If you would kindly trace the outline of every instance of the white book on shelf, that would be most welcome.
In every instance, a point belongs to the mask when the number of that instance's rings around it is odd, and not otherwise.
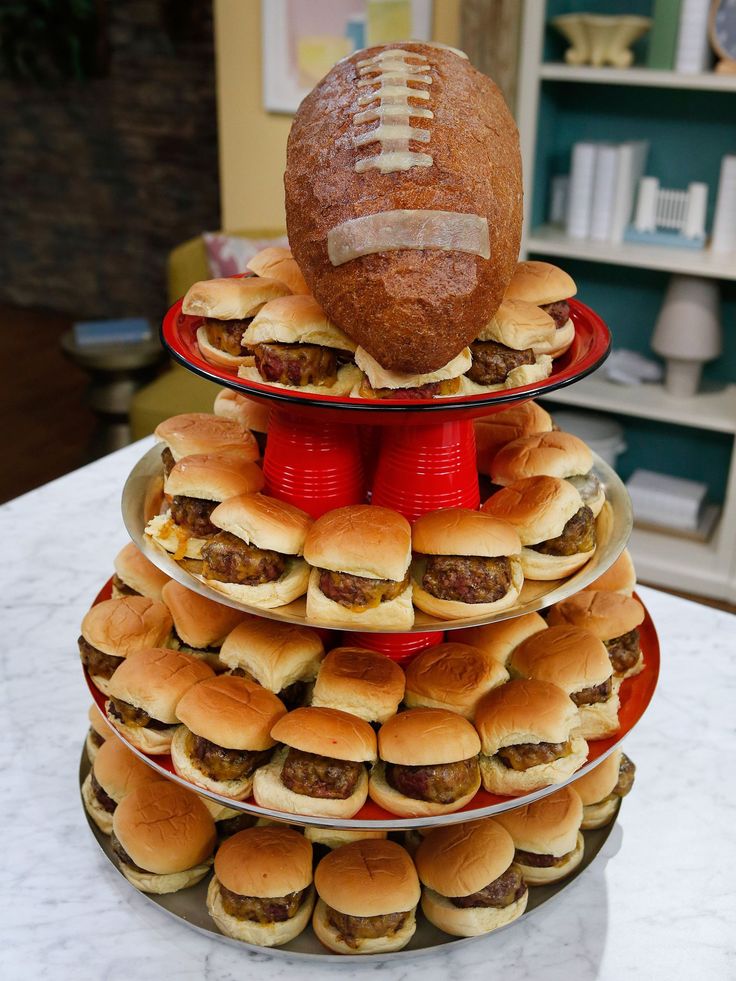
[[[597,241],[607,241],[611,230],[613,217],[613,209],[616,187],[616,177],[619,159],[618,146],[614,144],[600,144],[596,158],[592,197],[590,238]]]
[[[616,184],[613,198],[612,215],[608,241],[616,243],[623,241],[624,232],[631,219],[637,188],[645,170],[649,147],[649,141],[628,141],[618,145],[617,152]]]
[[[593,191],[598,144],[588,141],[582,141],[574,144],[572,149],[570,179],[568,190],[566,225],[566,232],[569,237],[579,239],[589,237],[590,232]]]
[[[710,67],[711,54],[708,33],[708,20],[712,0],[682,0],[675,60],[675,71],[684,74],[700,74]]]

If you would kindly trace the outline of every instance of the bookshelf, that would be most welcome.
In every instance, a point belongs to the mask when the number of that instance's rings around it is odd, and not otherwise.
[[[546,224],[549,183],[552,175],[568,171],[571,145],[581,139],[613,141],[648,139],[652,145],[647,172],[657,175],[666,187],[684,187],[693,180],[707,181],[710,191],[708,223],[710,227],[721,156],[733,150],[733,120],[736,116],[736,77],[711,74],[685,75],[635,66],[628,69],[572,67],[561,62],[564,43],[549,24],[551,17],[577,9],[572,0],[524,0],[517,113],[524,164],[525,215],[522,256],[553,261],[560,257],[578,285],[578,295],[602,315],[612,330],[614,344],[651,355],[649,344],[653,327],[671,273],[711,277],[720,281],[725,345],[722,357],[705,368],[704,393],[686,401],[672,398],[661,385],[620,386],[594,376],[549,398],[548,409],[563,405],[611,414],[623,426],[628,449],[618,464],[625,479],[638,466],[706,481],[723,513],[708,543],[689,541],[676,535],[635,529],[631,544],[640,580],[736,603],[736,255],[711,255],[708,251],[570,239],[563,229]],[[642,0],[627,12],[651,14],[651,4]]]

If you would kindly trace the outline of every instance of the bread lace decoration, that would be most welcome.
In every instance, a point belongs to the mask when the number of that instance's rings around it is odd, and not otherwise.
[[[354,171],[361,173],[373,168],[384,174],[408,170],[414,166],[427,167],[432,166],[434,158],[429,154],[409,150],[410,141],[430,143],[430,130],[410,125],[411,118],[432,119],[434,114],[428,107],[409,104],[409,98],[429,102],[430,94],[426,88],[409,87],[410,80],[415,86],[431,86],[433,77],[428,73],[429,65],[424,55],[399,49],[384,49],[372,57],[357,62],[359,76],[358,87],[367,89],[358,99],[359,106],[366,107],[355,115],[353,121],[356,126],[377,120],[379,126],[355,137],[353,143],[356,148],[379,143],[379,153],[357,160]]]

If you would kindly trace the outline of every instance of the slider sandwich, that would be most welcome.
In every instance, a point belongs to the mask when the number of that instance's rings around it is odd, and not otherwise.
[[[309,294],[310,292],[299,267],[289,248],[276,246],[269,246],[257,253],[247,264],[247,269],[253,272],[256,276],[274,280],[284,285],[291,294]]]
[[[231,837],[221,845],[215,858],[214,875],[207,890],[207,909],[218,928],[225,935],[248,943],[266,947],[281,946],[298,936],[308,924],[314,905],[314,895],[312,867],[312,845],[300,834],[286,826],[249,828]]]
[[[599,739],[615,734],[619,727],[618,717],[620,680],[614,677],[611,663],[604,645],[595,635],[584,628],[565,626],[553,626],[529,638],[517,647],[510,658],[508,667],[512,678],[531,678],[555,684],[565,692],[579,709],[579,734],[587,740]]]
[[[635,776],[635,765],[621,750],[615,750],[594,768],[577,780],[573,786],[583,802],[583,818],[581,828],[585,830],[600,828],[610,823],[614,817],[621,799],[629,793],[633,785]]]
[[[374,357],[360,346],[355,353],[355,361],[362,374],[350,394],[355,397],[370,399],[390,399],[411,400],[458,396],[462,394],[463,375],[471,365],[470,349],[466,348],[448,363],[435,371],[423,374],[418,374],[396,371],[383,368]]]
[[[231,453],[244,462],[255,462],[260,454],[256,439],[249,429],[237,421],[209,413],[186,413],[167,418],[155,428],[154,436],[163,446],[161,454],[165,478],[169,476],[175,464],[185,457],[213,453],[218,454]]]
[[[378,831],[364,830],[356,831],[308,826],[304,830],[304,837],[325,854],[329,850],[333,850],[343,845],[362,840],[386,840],[388,831]]]
[[[270,762],[256,771],[253,784],[253,794],[259,806],[292,813],[349,819],[358,812],[365,802],[368,790],[368,776],[365,764],[376,760],[376,734],[367,722],[336,709],[306,707],[296,709],[281,718],[271,729],[271,737],[284,744]]]
[[[528,899],[528,890],[520,868],[514,861],[515,850],[512,836],[495,820],[485,819],[433,830],[422,840],[415,854],[415,863],[423,887],[421,905],[426,918],[441,930],[454,936],[471,937],[488,933],[515,920],[525,911]]]
[[[513,300],[505,299],[487,325],[483,327],[475,341],[471,344],[472,362],[463,379],[463,390],[466,395],[519,387],[546,379],[552,372],[552,358],[545,351],[551,346],[555,333],[555,324],[551,317],[534,305]]]
[[[599,514],[605,502],[605,496],[602,485],[592,469],[593,459],[591,451],[583,441],[571,434],[557,431],[518,438],[502,448],[495,457],[489,473],[494,484],[504,487],[525,478],[543,475],[564,479],[577,489],[584,504],[592,510],[594,517]]]
[[[128,881],[141,891],[156,894],[169,894],[194,885],[205,877],[213,864],[216,835],[212,817],[198,796],[170,781],[158,780],[138,786],[126,795],[115,810],[111,846],[120,870]]]
[[[177,774],[200,788],[242,801],[251,795],[254,771],[270,760],[275,742],[270,735],[271,728],[287,711],[275,694],[244,678],[225,675],[207,679],[189,688],[176,705],[176,714],[181,724],[174,734],[171,746],[172,761]]]
[[[231,497],[212,510],[209,520],[215,531],[201,547],[201,577],[207,585],[238,602],[266,609],[282,606],[305,594],[309,579],[309,570],[302,556],[306,539],[312,520],[310,516],[289,503],[257,493],[248,493]]]
[[[490,474],[493,461],[497,452],[508,443],[521,437],[552,431],[554,427],[550,414],[537,403],[531,400],[518,405],[514,405],[506,409],[492,413],[474,420],[477,464],[479,472],[483,474]]]
[[[478,759],[480,740],[471,723],[456,713],[437,708],[412,708],[402,712],[387,721],[381,728],[378,735],[379,762],[371,770],[369,793],[373,801],[392,813],[406,818],[451,813],[460,809],[472,799],[481,785]]]
[[[569,575],[581,568],[594,554],[597,543],[595,517],[590,507],[584,504],[578,490],[568,481],[549,476],[534,476],[518,480],[492,495],[481,507],[481,511],[513,525],[521,540],[521,564],[525,578],[536,580],[555,580]]]
[[[550,682],[535,680],[514,680],[489,693],[480,702],[476,712],[475,725],[481,739],[480,769],[484,788],[490,793],[511,796],[522,795],[566,780],[585,763],[588,752],[587,741],[577,732],[580,721],[579,712],[571,698],[561,689]]]
[[[353,360],[356,344],[327,318],[323,310],[311,295],[291,295],[268,303],[262,308],[244,335],[242,343],[253,349],[254,364],[241,366],[238,373],[240,378],[303,392],[337,395],[346,395],[359,378],[359,371]]]
[[[554,335],[550,342],[541,342],[535,345],[535,352],[539,354],[549,354],[553,359],[565,353],[571,345],[575,336],[575,329],[570,316],[569,298],[576,294],[577,288],[572,278],[560,268],[549,263],[538,261],[519,262],[506,292],[504,302],[511,300],[536,305],[553,320],[555,327]]]
[[[98,751],[111,734],[110,726],[95,703],[92,703],[88,711],[88,717],[90,724],[85,741],[85,747],[88,759],[90,764],[94,764]]]
[[[387,631],[408,629],[413,625],[414,615],[409,567],[411,559],[411,527],[403,515],[386,508],[368,505],[353,505],[328,512],[316,520],[309,530],[304,547],[304,557],[312,567],[307,594],[307,615],[310,620],[335,626],[354,627],[377,627]]]
[[[505,667],[514,649],[527,637],[546,629],[547,625],[543,617],[536,612],[503,620],[482,626],[462,629],[453,632],[453,639],[461,643],[476,647]]]
[[[388,840],[360,840],[337,848],[320,861],[315,872],[315,885],[319,897],[314,911],[312,925],[317,938],[329,949],[341,954],[374,954],[402,950],[416,931],[416,908],[420,898],[420,887],[416,870],[408,854],[400,845]]]
[[[472,721],[479,702],[485,694],[508,681],[509,675],[502,665],[479,649],[463,643],[447,642],[427,648],[415,656],[406,668],[406,691],[404,699],[407,708],[420,707],[440,708],[450,710]]]
[[[220,417],[234,421],[243,427],[253,432],[261,454],[265,454],[266,439],[269,426],[270,409],[259,402],[228,389],[221,389],[216,396],[213,408],[214,414]]]
[[[148,522],[145,531],[162,548],[172,554],[176,561],[186,560],[185,567],[193,572],[201,572],[202,547],[208,539],[218,534],[219,529],[209,521],[211,513],[220,503],[234,496],[259,492],[264,484],[263,472],[255,463],[243,461],[232,454],[226,452],[188,456],[181,459],[172,469],[164,483],[164,491],[171,500],[169,509],[163,514],[156,515]]]
[[[552,607],[548,619],[549,626],[568,625],[587,629],[602,641],[608,653],[616,677],[622,680],[638,674],[643,670],[644,662],[640,644],[639,628],[644,619],[644,609],[636,599],[613,592],[599,591],[585,591],[568,598]]]
[[[315,683],[311,701],[312,706],[340,709],[371,723],[382,724],[396,713],[404,695],[405,681],[404,673],[396,662],[379,652],[346,646],[334,649],[327,654],[320,666]]]
[[[267,303],[289,293],[288,287],[275,279],[255,277],[214,279],[195,283],[187,292],[182,303],[182,312],[187,315],[205,318],[197,332],[197,340],[201,354],[205,360],[218,367],[234,370],[244,364],[253,364],[252,353],[243,347],[243,337],[254,316]]]
[[[82,785],[81,792],[85,809],[96,825],[105,834],[111,834],[113,826],[113,815],[118,805],[129,792],[141,784],[161,780],[154,770],[141,760],[119,739],[113,738],[104,743],[100,749],[91,770]]]
[[[566,786],[545,797],[528,805],[501,812],[495,819],[510,833],[515,845],[514,861],[520,868],[526,883],[533,886],[544,885],[563,879],[572,873],[582,860],[584,852],[584,839],[580,829],[583,813],[582,801],[576,791],[570,786]]]
[[[226,671],[226,666],[219,658],[221,646],[228,634],[245,618],[247,614],[211,600],[188,589],[171,579],[163,589],[163,599],[173,618],[174,626],[172,647],[206,662],[216,672]]]
[[[114,672],[129,654],[144,648],[169,646],[172,639],[173,620],[166,606],[162,603],[143,596],[131,596],[99,602],[89,610],[82,621],[78,643],[81,660],[95,686],[104,694],[108,694],[110,680]]]
[[[162,587],[170,581],[168,576],[147,559],[134,543],[130,542],[120,550],[114,561],[114,571],[112,586],[112,599],[119,599],[125,596],[145,596],[153,600],[162,601]]]
[[[446,508],[422,515],[414,522],[412,532],[412,548],[415,554],[413,585],[413,602],[423,612],[445,619],[487,615],[500,612],[514,605],[523,585],[522,565],[520,560],[521,542],[515,529],[507,522],[482,513],[460,508]]]
[[[188,689],[198,682],[214,676],[214,672],[206,663],[180,651],[151,648],[137,652],[126,659],[110,680],[108,693],[109,698],[105,705],[107,719],[134,747],[145,753],[153,755],[169,753],[173,736],[179,723],[176,713],[178,703]]]
[[[244,677],[257,683],[276,695],[289,710],[302,705],[307,701],[311,684],[316,676],[324,654],[323,644],[317,632],[306,627],[253,617],[245,620],[228,635],[220,650],[220,658],[233,675]]]
[[[629,551],[625,548],[619,557],[610,568],[594,581],[585,587],[583,591],[601,591],[612,592],[631,597],[636,586],[636,573]]]

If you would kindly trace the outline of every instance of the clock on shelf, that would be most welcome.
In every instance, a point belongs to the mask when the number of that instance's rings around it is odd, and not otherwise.
[[[725,74],[736,74],[736,0],[712,0],[709,22],[709,35],[711,44],[717,56],[721,59],[716,66],[715,72]]]

